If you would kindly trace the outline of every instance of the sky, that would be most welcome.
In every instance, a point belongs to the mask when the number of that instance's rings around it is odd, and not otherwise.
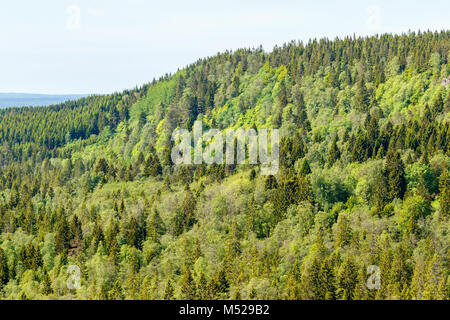
[[[75,94],[108,93],[134,88],[170,72],[174,72],[197,60],[223,51],[262,46],[267,51],[271,51],[273,46],[294,40],[307,41],[312,38],[328,37],[332,39],[349,35],[370,35],[384,33],[400,33],[409,31],[450,29],[450,0],[378,0],[304,1],[228,0],[224,1],[118,0],[16,0],[0,2],[0,92],[17,92],[59,94]]]

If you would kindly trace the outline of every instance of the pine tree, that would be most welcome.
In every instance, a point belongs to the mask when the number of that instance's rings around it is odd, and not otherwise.
[[[0,246],[0,289],[9,282],[9,270],[7,261],[7,257],[3,249]]]
[[[268,175],[265,179],[264,182],[264,190],[266,191],[271,190],[277,188],[277,182],[276,178],[272,175]]]
[[[19,295],[18,300],[29,300],[29,299],[24,290],[23,289]]]
[[[171,280],[168,278],[166,282],[165,290],[164,292],[163,299],[166,300],[173,300],[174,290]]]
[[[95,173],[99,173],[108,174],[109,168],[109,166],[106,160],[103,157],[99,159],[95,167],[94,171]]]
[[[125,298],[123,292],[121,284],[119,280],[115,281],[113,286],[111,290],[109,291],[108,296],[110,300],[122,300]]]
[[[411,291],[410,293],[413,299],[417,299],[418,300],[422,299],[424,294],[425,272],[425,268],[424,263],[422,259],[416,261],[413,271],[410,288],[411,286]]]
[[[198,299],[202,300],[206,300],[208,298],[207,285],[207,280],[204,273],[202,272],[200,272],[200,276],[198,277],[198,281],[196,287],[196,291]]]
[[[178,236],[184,232],[188,228],[192,227],[196,221],[195,216],[196,203],[197,203],[196,199],[194,195],[189,188],[186,192],[185,197],[180,207],[177,208],[175,214],[174,218],[172,220],[172,230],[175,235]]]
[[[157,155],[155,154],[150,154],[144,164],[143,175],[146,177],[152,176],[155,177],[162,174],[162,168],[159,160]]]
[[[229,286],[229,282],[227,278],[226,266],[225,266],[223,262],[221,266],[219,269],[216,274],[214,279],[215,285],[215,290],[216,294],[221,294],[222,296],[227,293]]]
[[[446,272],[438,255],[434,254],[431,258],[428,264],[425,275],[424,294],[423,298],[429,300],[444,300],[448,299],[448,290],[446,282]]]
[[[234,220],[232,224],[231,229],[229,233],[225,248],[225,261],[228,266],[232,266],[233,264],[234,259],[240,254],[241,250],[241,248],[239,238],[239,233],[238,226],[236,220]]]
[[[55,240],[55,248],[57,253],[62,253],[67,252],[67,251],[70,247],[70,230],[69,225],[65,217],[61,217],[56,229]]]
[[[136,271],[134,267],[131,267],[129,270],[128,275],[126,279],[125,286],[126,292],[127,290],[127,298],[131,299],[132,300],[136,300],[139,294],[140,288],[140,277],[138,273]]]
[[[159,242],[160,237],[165,234],[166,230],[163,220],[162,220],[157,209],[154,209],[152,214],[148,222],[147,227],[147,232],[149,239],[153,241],[154,242]]]
[[[331,263],[330,259],[327,258],[323,260],[320,271],[321,287],[321,294],[323,298],[323,299],[330,300],[335,300],[336,298],[336,291],[335,278],[332,264]]]
[[[388,199],[388,183],[386,175],[382,168],[377,171],[375,181],[374,188],[372,196],[372,200],[373,204],[372,214],[381,215]]]
[[[232,300],[240,300],[242,299],[241,294],[239,288],[236,288],[233,293]]]
[[[362,75],[357,83],[357,85],[355,98],[356,100],[355,104],[356,110],[357,110],[361,112],[367,112],[368,109],[370,104],[370,97],[368,92],[366,86],[363,76]]]
[[[196,298],[196,288],[190,269],[189,265],[185,265],[184,271],[179,284],[180,290],[184,299],[187,300],[192,300]]]
[[[355,292],[355,288],[357,284],[357,269],[351,258],[347,257],[344,261],[342,265],[338,274],[337,279],[338,290],[341,299],[346,300],[351,300],[353,297],[353,293]]]
[[[298,180],[297,197],[299,203],[305,201],[306,201],[312,204],[314,203],[314,198],[310,181],[308,177],[303,176],[299,176]]]
[[[337,135],[335,135],[330,146],[327,158],[327,163],[329,166],[333,166],[333,165],[336,161],[340,159],[340,151],[337,145]]]
[[[139,299],[142,300],[151,300],[151,280],[150,276],[145,276],[141,287],[141,291]]]
[[[47,296],[53,293],[52,284],[51,280],[45,267],[43,269],[43,276],[41,286],[41,293],[45,296]]]
[[[322,277],[321,270],[322,260],[317,256],[315,256],[311,264],[309,271],[309,281],[310,287],[312,294],[311,298],[314,300],[323,300],[325,295],[325,293],[322,287],[322,283],[324,279]]]
[[[335,244],[336,248],[341,248],[349,244],[352,238],[352,230],[351,225],[349,219],[345,214],[341,214],[338,218],[337,224],[337,228]]]
[[[311,173],[310,165],[309,164],[308,160],[305,158],[302,163],[299,174],[303,176],[305,176]]]
[[[125,233],[125,238],[126,240],[128,245],[133,246],[137,248],[140,248],[141,244],[140,233],[140,227],[138,224],[137,219],[133,216],[132,216],[126,226]]]
[[[441,175],[439,183],[440,197],[440,205],[441,215],[444,217],[448,217],[450,212],[450,180],[449,176],[448,171],[447,169],[444,169],[442,174]]]
[[[252,286],[249,293],[249,298],[250,300],[254,300],[258,299],[258,295],[254,287]]]
[[[385,165],[384,169],[387,177],[388,189],[387,196],[389,202],[396,198],[402,199],[406,191],[406,182],[403,162],[400,157],[399,153],[390,149],[387,154],[386,159]]]

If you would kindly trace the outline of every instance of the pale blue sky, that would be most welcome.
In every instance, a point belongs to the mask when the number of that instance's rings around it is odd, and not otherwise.
[[[240,0],[213,1],[85,0],[15,0],[1,2],[0,11],[0,92],[63,93],[106,93],[133,87],[150,81],[167,72],[172,72],[203,57],[213,55],[219,51],[263,45],[264,49],[270,51],[274,45],[294,40],[306,40],[316,37],[331,37],[353,35],[368,35],[378,33],[401,33],[410,30],[435,30],[450,29],[450,0],[396,0],[290,1]]]

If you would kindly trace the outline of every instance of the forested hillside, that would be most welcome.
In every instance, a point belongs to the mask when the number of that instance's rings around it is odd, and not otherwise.
[[[450,182],[449,171],[450,161],[450,87],[444,79],[450,78],[450,31],[420,33],[288,43],[267,53],[262,48],[237,50],[202,59],[172,75],[167,75],[140,88],[104,96],[94,96],[49,107],[0,109],[0,299],[450,299]],[[170,156],[172,131],[178,128],[191,129],[195,120],[202,120],[205,128],[280,128],[280,172],[275,176],[261,176],[258,165],[173,165]],[[370,264],[381,268],[381,287],[371,291],[366,284]],[[67,287],[69,265],[80,267],[81,289]]]

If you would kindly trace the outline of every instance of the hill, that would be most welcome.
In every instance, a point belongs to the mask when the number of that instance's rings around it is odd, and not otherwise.
[[[147,299],[449,299],[449,206],[450,202],[449,157],[449,126],[450,88],[441,80],[450,76],[450,31],[446,31],[288,43],[267,53],[260,48],[225,52],[196,62],[172,75],[167,75],[139,88],[109,95],[87,97],[47,107],[0,109],[0,234],[0,283],[2,298]],[[171,160],[172,132],[180,127],[191,131],[195,120],[202,120],[205,129],[279,128],[280,170],[276,176],[262,176],[259,165],[242,164],[174,165]],[[71,276],[81,279],[79,288],[67,288],[68,270],[80,270]],[[370,274],[379,280],[367,285]]]

